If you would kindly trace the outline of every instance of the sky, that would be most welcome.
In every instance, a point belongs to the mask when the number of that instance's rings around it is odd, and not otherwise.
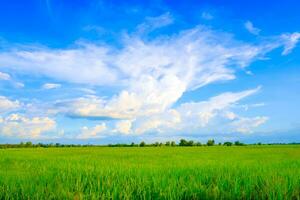
[[[300,142],[300,49],[298,43],[300,39],[300,4],[295,0],[260,1],[256,0],[241,3],[233,0],[188,1],[165,1],[159,0],[147,1],[59,0],[0,1],[0,143],[16,143],[21,141],[96,144],[167,141],[184,138],[203,142],[212,138],[219,142],[240,140],[247,143],[262,142]]]

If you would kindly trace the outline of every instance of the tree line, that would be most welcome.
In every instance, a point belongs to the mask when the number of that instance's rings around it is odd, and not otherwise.
[[[163,143],[162,142],[148,143],[147,143],[143,141],[139,143],[135,143],[133,142],[129,144],[124,143],[110,144],[105,145],[85,144],[72,144],[50,143],[46,144],[42,143],[37,143],[35,144],[29,141],[27,142],[22,142],[18,144],[0,144],[0,149],[9,148],[45,148],[66,147],[160,147],[164,146],[169,147],[175,147],[177,146],[181,147],[202,146],[235,146],[256,145],[285,145],[300,144],[300,143],[270,143],[264,144],[262,143],[246,144],[239,141],[231,142],[229,141],[216,143],[214,139],[209,139],[206,143],[202,143],[198,141],[188,140],[182,139],[177,143],[174,141],[167,141]]]

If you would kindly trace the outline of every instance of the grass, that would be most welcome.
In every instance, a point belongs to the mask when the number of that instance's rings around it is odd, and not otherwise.
[[[127,148],[93,147],[81,148],[38,148],[16,149],[0,149],[0,199],[300,199],[300,146],[290,146],[259,146],[225,147],[221,146],[209,147],[151,147],[141,148],[137,147]]]

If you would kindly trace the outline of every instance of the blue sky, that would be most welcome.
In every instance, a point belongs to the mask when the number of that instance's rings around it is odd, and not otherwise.
[[[251,1],[240,3],[233,1],[107,1],[94,0],[84,1],[34,0],[24,1],[13,0],[0,3],[0,143],[29,140],[39,142],[86,143],[105,143],[178,140],[184,138],[202,141],[213,138],[220,142],[239,140],[246,142],[300,142],[300,123],[299,119],[300,101],[300,48],[296,45],[300,39],[300,18],[298,14],[300,4],[293,0],[269,2]]]

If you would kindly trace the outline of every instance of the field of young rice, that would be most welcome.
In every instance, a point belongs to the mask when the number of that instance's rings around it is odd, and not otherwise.
[[[300,199],[300,146],[294,145],[271,146],[264,145],[260,146],[238,146],[226,147],[222,146],[204,147],[134,147],[126,148],[98,147],[64,148],[34,148],[0,149],[0,199]]]

